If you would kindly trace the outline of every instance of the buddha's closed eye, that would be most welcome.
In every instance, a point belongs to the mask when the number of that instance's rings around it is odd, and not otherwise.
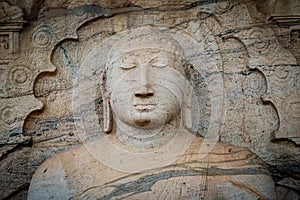
[[[168,66],[169,63],[167,58],[163,57],[157,57],[155,58],[150,61],[151,66],[159,68],[162,68]]]
[[[145,65],[158,68],[163,68],[168,66],[169,65],[169,61],[168,58],[164,57],[156,57],[152,59],[147,63],[140,63],[136,60],[128,59],[127,60],[125,59],[121,60],[118,64],[120,67],[121,68],[125,70],[136,68],[142,65]]]
[[[127,70],[128,69],[132,69],[138,67],[139,63],[138,65],[138,62],[134,61],[126,61],[128,62],[124,62],[120,63],[120,67],[123,69]]]

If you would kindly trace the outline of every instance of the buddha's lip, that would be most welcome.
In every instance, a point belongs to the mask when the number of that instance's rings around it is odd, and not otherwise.
[[[147,112],[153,110],[156,106],[158,104],[150,104],[146,103],[148,104],[134,104],[134,105],[137,110]]]
[[[152,103],[135,103],[134,106],[155,106],[158,104]]]

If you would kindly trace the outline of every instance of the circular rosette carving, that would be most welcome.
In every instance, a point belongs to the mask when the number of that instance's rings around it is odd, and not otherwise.
[[[17,112],[13,106],[8,106],[10,105],[6,106],[5,106],[1,108],[0,112],[0,116],[3,122],[8,125],[13,124],[17,119],[17,115],[16,117]]]
[[[294,93],[297,91],[297,87],[292,87],[294,83],[298,80],[298,75],[299,69],[298,71],[296,66],[295,68],[296,61],[288,56],[287,54],[285,57],[281,56],[275,58],[270,60],[271,66],[266,69],[268,74],[270,74],[269,79],[271,84],[268,85],[272,86],[272,90],[281,91],[291,91],[289,92]]]
[[[69,11],[68,19],[70,22],[74,22],[78,20],[83,20],[87,19],[88,15],[88,12],[83,8],[80,8],[76,9]]]
[[[49,31],[46,27],[42,27],[41,29],[40,27],[36,29],[35,30],[32,36],[32,43],[34,47],[43,48],[45,48],[49,46],[52,40],[51,35]]]
[[[8,77],[10,83],[20,85],[27,85],[31,82],[32,78],[32,72],[28,67],[24,66],[14,66],[10,71]]]
[[[226,1],[222,2],[216,3],[215,8],[215,13],[217,14],[221,14],[231,11],[234,6],[234,3],[231,1]]]
[[[252,28],[247,32],[246,37],[249,41],[249,45],[248,47],[252,49],[252,53],[257,54],[266,54],[270,52],[271,51],[276,51],[277,47],[278,47],[276,38],[274,37],[273,32],[267,29],[259,28]]]
[[[266,89],[266,80],[263,75],[258,71],[256,71],[251,74],[248,74],[247,78],[246,79],[246,86],[245,95],[250,96],[260,95],[264,93],[265,93]]]

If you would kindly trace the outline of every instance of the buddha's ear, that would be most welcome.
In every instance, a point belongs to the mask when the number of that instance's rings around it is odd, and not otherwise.
[[[100,76],[100,85],[101,93],[103,101],[103,129],[105,133],[110,133],[112,130],[113,123],[112,110],[110,104],[110,96],[106,90],[106,70],[104,69]]]
[[[185,128],[191,131],[192,129],[193,124],[192,123],[192,101],[191,103],[192,94],[191,87],[190,87],[187,85],[185,89],[185,93],[183,99],[181,111],[181,113],[183,125]]]
[[[198,128],[199,118],[199,103],[193,87],[191,83],[192,78],[193,80],[194,69],[192,65],[188,64],[187,60],[184,65],[186,77],[188,81],[186,83],[184,91],[185,91],[183,98],[181,113],[183,125],[185,128],[192,132],[197,132]]]

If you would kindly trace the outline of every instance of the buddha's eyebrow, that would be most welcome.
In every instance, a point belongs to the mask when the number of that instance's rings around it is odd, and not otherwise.
[[[149,49],[149,51],[153,53],[157,53],[161,51],[162,50],[156,49]]]
[[[164,61],[168,61],[168,57],[159,55],[157,55],[152,58],[151,59],[149,62],[151,62],[156,59],[159,58],[159,59]]]

